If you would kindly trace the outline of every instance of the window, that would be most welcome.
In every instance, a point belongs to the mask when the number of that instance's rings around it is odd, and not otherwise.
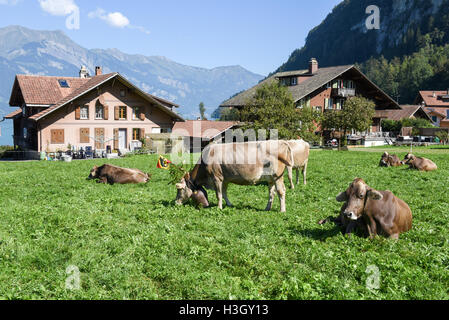
[[[437,123],[437,116],[432,116],[432,121],[435,123]]]
[[[63,79],[59,79],[58,81],[61,88],[70,88],[70,87],[67,81]]]
[[[139,120],[140,118],[140,108],[138,107],[133,107],[132,110],[132,119],[135,120]]]
[[[449,110],[446,110],[447,113],[446,118],[449,118]]]
[[[297,78],[296,77],[292,77],[291,80],[291,85],[293,86],[297,85]]]
[[[133,130],[133,140],[139,140],[141,139],[140,134],[141,129],[135,128]]]
[[[337,99],[336,102],[336,108],[337,110],[341,110],[343,106],[344,102],[344,99]]]
[[[127,110],[126,106],[122,106],[120,107],[119,108],[119,119],[121,120],[125,119],[126,121],[127,117]]]
[[[80,119],[83,120],[88,120],[89,118],[89,107],[87,106],[84,106],[80,107]]]
[[[325,99],[325,109],[333,109],[333,99],[331,98],[327,99]]]
[[[104,107],[101,105],[96,105],[95,109],[96,109],[95,115],[97,120],[104,119]]]

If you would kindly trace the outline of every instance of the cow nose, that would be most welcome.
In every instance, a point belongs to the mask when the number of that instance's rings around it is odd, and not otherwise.
[[[345,211],[344,214],[347,218],[351,218],[353,213],[351,212],[349,212]]]

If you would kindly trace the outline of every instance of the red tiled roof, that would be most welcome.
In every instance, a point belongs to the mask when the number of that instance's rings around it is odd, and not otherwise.
[[[425,111],[429,114],[437,116],[443,119],[446,119],[447,117],[447,113],[449,109],[449,107],[445,108],[437,107],[439,108],[425,107],[424,106]]]
[[[41,118],[47,114],[59,108],[72,100],[76,99],[79,96],[92,89],[96,87],[103,82],[117,75],[117,73],[111,73],[109,74],[100,75],[90,78],[86,79],[89,81],[84,82],[81,86],[74,90],[68,95],[63,98],[54,105],[30,117],[33,120],[37,120]]]
[[[425,116],[425,110],[419,105],[400,105],[401,109],[399,110],[376,110],[375,113],[375,117],[378,118],[385,118],[390,120],[394,120],[398,121],[404,119],[410,118],[414,116],[421,110],[421,115]]]
[[[449,99],[446,99],[446,101],[443,101],[442,96],[448,96],[448,91],[446,90],[444,91],[420,91],[419,93],[422,98],[427,106],[429,107],[434,106],[440,106],[444,107],[445,106],[449,107]]]
[[[226,121],[220,121],[198,120],[187,120],[184,122],[176,122],[173,128],[173,133],[176,134],[177,133],[182,136],[187,136],[197,138],[212,139],[223,132],[239,124],[238,122]]]
[[[22,108],[21,110],[20,108],[12,112],[3,118],[7,119],[11,119],[18,115],[22,113]]]
[[[25,75],[17,75],[16,78],[24,100],[26,104],[45,105],[52,105],[57,103],[90,80],[90,79],[67,77],[41,76]],[[65,80],[69,86],[68,88],[62,88],[59,84],[58,80]],[[10,102],[14,105],[13,101]]]

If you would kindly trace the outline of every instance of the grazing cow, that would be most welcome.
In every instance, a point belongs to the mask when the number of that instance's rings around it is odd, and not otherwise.
[[[398,167],[403,165],[403,164],[397,155],[389,155],[388,152],[385,152],[382,156],[380,161],[379,166],[388,167],[392,166],[393,167]]]
[[[370,238],[372,238],[378,234],[382,234],[394,239],[398,239],[401,233],[409,231],[412,226],[412,213],[408,205],[402,200],[398,198],[390,191],[378,191],[371,188],[360,178],[356,178],[350,185],[347,190],[339,194],[336,198],[337,201],[347,203],[343,213],[345,217],[351,220],[356,221],[361,218],[368,231]]]
[[[223,206],[222,202],[223,196],[227,206],[232,206],[227,196],[227,188],[230,183],[241,185],[255,185],[261,182],[267,182],[269,187],[269,200],[266,209],[267,211],[271,210],[275,191],[277,191],[281,205],[281,212],[286,212],[285,201],[285,188],[283,179],[283,175],[286,166],[292,166],[293,160],[292,152],[289,144],[285,141],[268,141],[222,144],[210,144],[205,148],[199,161],[191,172],[186,174],[176,186],[178,193],[176,199],[176,204],[180,205],[187,201],[195,192],[204,186],[215,190],[218,201],[218,206],[221,210]]]
[[[102,166],[96,166],[92,169],[88,178],[89,180],[94,179],[98,179],[97,183],[108,183],[112,185],[115,183],[122,184],[134,184],[145,183],[149,182],[151,178],[151,174],[148,174],[136,169],[121,168],[110,164],[106,164]]]
[[[302,169],[303,177],[303,182],[305,186],[307,183],[306,177],[307,173],[308,160],[310,149],[310,145],[303,140],[291,140],[286,142],[288,142],[291,148],[293,154],[294,166],[287,166],[288,176],[290,184],[291,189],[294,189],[295,187],[293,183],[292,174],[293,169],[296,169],[296,184],[300,183],[299,182],[299,169]]]
[[[411,169],[415,169],[421,171],[430,171],[437,170],[438,167],[435,163],[428,159],[420,157],[417,157],[410,153],[408,153],[402,162],[404,164],[408,164],[410,168]]]

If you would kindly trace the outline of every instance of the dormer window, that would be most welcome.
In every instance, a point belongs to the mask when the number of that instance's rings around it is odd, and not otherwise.
[[[296,77],[292,77],[291,80],[291,85],[293,86],[297,85],[297,78]]]
[[[70,88],[69,84],[68,84],[67,80],[61,79],[58,80],[58,81],[61,88]]]
[[[293,86],[297,85],[297,77],[285,77],[287,78],[283,78],[280,80],[281,84],[281,85],[288,86]]]

